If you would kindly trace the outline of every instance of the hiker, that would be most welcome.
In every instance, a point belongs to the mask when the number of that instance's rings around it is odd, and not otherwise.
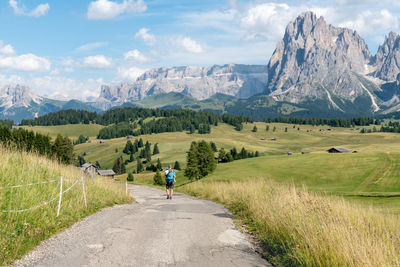
[[[171,165],[169,165],[167,170],[165,171],[166,183],[166,189],[167,199],[172,199],[173,194],[174,184],[176,181],[176,174],[174,170],[173,170]]]

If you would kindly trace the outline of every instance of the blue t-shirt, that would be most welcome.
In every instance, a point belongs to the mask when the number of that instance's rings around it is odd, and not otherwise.
[[[176,174],[174,170],[168,169],[168,173],[166,177],[166,180],[169,181],[173,181],[174,179],[174,177]]]

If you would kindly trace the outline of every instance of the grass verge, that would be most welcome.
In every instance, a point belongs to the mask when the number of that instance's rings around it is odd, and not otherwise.
[[[331,197],[318,193],[312,193],[303,188],[299,189],[294,186],[283,185],[266,179],[256,179],[245,181],[209,181],[205,180],[183,186],[179,191],[198,197],[209,199],[223,204],[242,220],[261,242],[264,249],[266,258],[273,264],[279,266],[400,266],[400,219],[398,215],[386,214],[372,207],[368,208],[354,204],[337,197]]]
[[[57,218],[58,195],[60,188],[60,176],[64,177],[63,189],[68,189],[76,180],[81,178],[81,173],[76,167],[61,165],[44,157],[22,152],[13,152],[0,146],[0,187],[6,187],[45,181],[58,180],[53,182],[25,187],[0,189],[0,266],[10,264],[42,241],[63,230],[83,218],[100,210],[104,207],[131,202],[131,198],[126,195],[124,186],[107,179],[98,178],[94,179],[85,179],[85,183],[87,199],[87,208],[85,208],[81,183],[77,183],[71,190],[63,194],[60,216]],[[2,211],[28,209],[53,199],[57,200],[39,208],[19,213],[8,213]]]

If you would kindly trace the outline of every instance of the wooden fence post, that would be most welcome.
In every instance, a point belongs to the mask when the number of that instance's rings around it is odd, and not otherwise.
[[[61,205],[62,195],[63,191],[62,193],[63,187],[63,176],[61,176],[60,185],[59,201],[58,205],[57,216],[58,218],[60,211]]]
[[[85,188],[83,176],[81,178],[82,184],[83,194],[84,198],[85,208],[87,208],[87,202]]]

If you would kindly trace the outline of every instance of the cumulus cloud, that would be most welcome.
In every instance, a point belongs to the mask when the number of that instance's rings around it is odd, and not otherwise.
[[[196,41],[190,38],[191,37],[180,36],[174,41],[176,45],[177,45],[182,48],[187,52],[198,54],[199,53],[203,53],[204,51],[204,49],[201,44],[200,44]]]
[[[9,0],[9,4],[12,9],[13,9],[14,13],[14,14],[19,15],[35,17],[40,17],[46,15],[50,9],[50,5],[48,3],[42,4],[40,4],[30,11],[27,11],[25,6],[20,6],[17,0]]]
[[[83,59],[83,66],[88,68],[99,69],[108,68],[112,66],[112,59],[110,58],[108,58],[103,55],[97,55],[93,56],[89,56]]]
[[[357,30],[360,34],[365,35],[369,35],[374,33],[378,31],[387,31],[394,28],[398,29],[398,18],[392,14],[386,9],[378,11],[374,11],[366,10],[362,12],[355,16],[353,20],[347,20],[339,24],[339,26],[353,29]]]
[[[124,13],[134,13],[143,12],[147,10],[147,6],[143,0],[124,0],[121,2],[116,2],[108,0],[99,0],[95,1],[92,1],[89,5],[87,13],[87,18],[91,20],[105,20],[114,18]]]
[[[145,72],[145,70],[140,68],[135,67],[132,67],[128,68],[118,68],[117,79],[119,81],[125,81],[132,82],[136,81],[137,78]]]
[[[140,52],[139,50],[135,49],[130,51],[129,51],[124,54],[124,59],[132,62],[141,64],[148,63],[152,61],[151,57],[148,56]]]
[[[149,33],[149,29],[147,28],[142,28],[135,34],[135,38],[140,39],[141,39],[145,42],[150,45],[154,45],[155,41],[156,43],[156,39],[155,35]]]
[[[7,55],[5,56],[15,55],[15,51],[13,47],[12,46],[8,44],[9,45],[4,45],[3,41],[0,40],[0,55]]]

